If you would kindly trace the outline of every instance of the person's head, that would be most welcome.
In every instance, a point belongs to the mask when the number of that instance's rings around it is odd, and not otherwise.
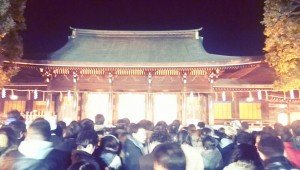
[[[138,123],[138,124],[148,131],[153,131],[154,127],[154,124],[149,120],[144,120],[146,119],[142,120]]]
[[[82,129],[80,125],[77,121],[72,121],[69,126],[67,126],[66,130],[65,128],[64,135],[62,135],[66,138],[76,138],[78,134],[81,130]]]
[[[135,139],[139,142],[141,143],[145,143],[147,139],[146,132],[146,130],[141,126],[139,124],[131,123],[129,126],[129,132],[132,136]]]
[[[179,145],[175,143],[165,143],[160,145],[159,145],[155,148],[154,153],[154,170],[185,170],[186,168],[186,159],[184,154],[180,146],[181,145]]]
[[[18,110],[12,110],[7,113],[7,118],[5,122],[5,125],[7,125],[12,122],[14,121],[21,120],[22,119],[21,114]]]
[[[291,142],[292,140],[293,135],[292,134],[289,128],[288,127],[284,127],[278,132],[278,136],[280,136],[281,140],[284,142]]]
[[[93,162],[83,161],[78,161],[71,165],[70,166],[67,170],[100,170],[100,169],[99,165]]]
[[[181,130],[177,135],[177,140],[180,145],[183,144],[187,144],[192,146],[192,141],[191,137],[187,131],[185,130]]]
[[[193,124],[189,124],[188,127],[188,131],[190,135],[191,135],[196,132],[196,126]]]
[[[216,145],[216,141],[213,137],[209,136],[207,136],[203,138],[202,141],[203,146],[205,150],[213,150],[215,149],[217,144]]]
[[[13,130],[9,127],[2,127],[0,130],[0,155],[6,150],[11,147],[17,145],[18,141],[17,143],[17,138]]]
[[[224,127],[225,131],[224,131],[227,137],[231,139],[232,139],[236,136],[237,132],[237,130],[231,126],[226,126]]]
[[[202,129],[201,130],[201,137],[203,138],[207,136],[211,136],[212,132],[213,131],[209,128],[205,127]]]
[[[242,130],[248,130],[249,129],[249,125],[248,122],[244,121],[241,123]]]
[[[223,168],[225,169],[222,170],[255,170],[256,168],[252,163],[245,161],[239,161],[231,163],[227,166]]]
[[[258,166],[262,166],[261,165],[260,157],[255,146],[246,144],[240,144],[235,146],[232,153],[230,157],[230,161],[229,162],[231,163],[239,161],[251,161],[254,165]]]
[[[236,139],[236,143],[239,144],[243,144],[241,143],[252,145],[256,144],[255,143],[255,139],[253,135],[249,133],[244,131],[240,131],[237,135],[235,139]]]
[[[17,110],[12,110],[7,113],[7,118],[16,118],[18,121],[21,117],[21,113]]]
[[[118,153],[118,152],[120,148],[120,143],[116,136],[110,135],[108,135],[101,138],[101,142],[100,149],[103,151],[114,153]]]
[[[203,129],[205,127],[205,123],[203,122],[198,122],[197,126],[201,129]]]
[[[65,130],[66,128],[67,127],[65,122],[63,121],[58,121],[57,124],[57,126],[60,126],[62,130]]]
[[[171,138],[168,132],[167,131],[163,131],[163,130],[161,131],[154,131],[151,136],[150,139],[150,143],[155,142],[163,143],[167,142],[171,142]]]
[[[23,121],[17,120],[19,121],[14,121],[9,124],[8,127],[9,127],[13,130],[16,135],[17,139],[20,141],[24,140],[26,131],[26,125]]]
[[[177,134],[179,129],[179,126],[176,124],[173,123],[169,125],[169,133],[173,134]]]
[[[114,130],[111,134],[117,137],[120,142],[123,143],[126,141],[128,133],[125,129],[119,128],[121,129],[114,129]]]
[[[280,134],[284,127],[283,125],[277,122],[277,123],[274,124],[274,129],[278,136]]]
[[[36,140],[49,141],[51,136],[51,130],[50,125],[48,121],[42,118],[37,118],[31,123],[27,131],[27,133],[25,139],[26,140]]]
[[[94,128],[94,122],[91,120],[87,118],[80,121],[80,125],[82,129],[83,130],[93,130]]]
[[[158,122],[157,122],[154,128],[155,129],[157,127],[162,127],[164,129],[168,129],[168,126],[166,122],[164,121],[160,121]]]
[[[174,124],[174,125],[179,127],[181,124],[180,120],[175,120],[171,123],[173,124]]]
[[[257,146],[259,154],[262,160],[264,160],[268,159],[272,157],[283,156],[284,150],[283,142],[277,137],[275,136],[269,135],[271,136],[261,137],[261,138],[259,142],[258,141],[258,146]]]
[[[96,145],[97,147],[98,141],[98,137],[97,133],[93,130],[82,130],[78,135],[76,139],[77,150],[82,150],[90,154],[91,154],[94,152]]]
[[[300,136],[300,120],[295,120],[297,121],[293,121],[291,125],[292,131],[294,136]]]
[[[276,136],[276,131],[270,126],[266,126],[264,127],[263,127],[262,131],[268,133],[272,134],[272,135]]]
[[[97,114],[95,117],[95,124],[98,125],[103,125],[105,121],[105,117],[101,114]]]

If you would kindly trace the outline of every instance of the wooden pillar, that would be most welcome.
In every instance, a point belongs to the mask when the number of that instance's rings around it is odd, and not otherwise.
[[[73,105],[77,106],[76,110],[74,111],[77,112],[77,116],[78,120],[81,120],[82,118],[83,101],[83,93],[79,93],[77,92],[73,95],[76,95],[76,103]]]
[[[207,100],[208,100],[207,104],[208,103],[208,124],[210,125],[214,125],[214,112],[213,108],[215,107],[213,107],[214,101],[213,103],[213,98],[212,94],[209,94]]]
[[[153,112],[154,108],[152,107],[154,107],[153,102],[154,98],[153,94],[149,93],[147,93],[146,96],[146,102],[145,100],[146,104],[146,111],[145,115],[146,113],[145,117],[146,119],[152,121],[153,123],[154,119],[154,115]]]
[[[29,100],[27,100],[26,103],[25,108],[25,112],[29,111],[30,113],[33,109],[33,102],[35,102],[31,99]]]
[[[240,118],[239,113],[239,97],[234,93],[233,92],[232,99],[233,97],[232,101],[233,99],[232,106],[233,106],[232,113],[232,119],[238,119]]]
[[[1,97],[0,102],[0,113],[2,113],[2,115],[0,115],[0,117],[4,117],[5,115],[4,111],[4,107],[5,99],[2,99]]]
[[[183,101],[182,103],[183,96],[183,93],[178,93],[177,96],[177,119],[181,121],[182,124],[182,119],[183,107],[183,103],[182,105]]]
[[[118,113],[119,107],[118,102],[119,104],[119,95],[115,93],[112,93],[112,102],[111,102],[113,107],[112,112],[112,120],[113,124],[116,123],[119,118]]]
[[[181,119],[182,125],[185,125],[186,123],[186,113],[187,107],[186,109],[187,105],[186,103],[187,99],[187,94],[186,93],[182,93],[182,100],[180,101],[182,101],[181,105],[182,105]]]

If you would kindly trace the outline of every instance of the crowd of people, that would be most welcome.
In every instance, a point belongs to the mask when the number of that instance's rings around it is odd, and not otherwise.
[[[132,123],[126,118],[118,120],[114,126],[106,127],[104,116],[100,114],[96,115],[95,120],[85,119],[78,121],[73,121],[68,125],[62,121],[55,122],[42,118],[37,118],[27,127],[17,109],[8,113],[6,122],[0,129],[0,170],[66,170],[108,170],[112,169],[121,170],[197,170],[205,169],[212,170],[222,169],[227,170],[258,170],[262,169],[273,170],[296,169],[300,168],[300,120],[297,120],[287,127],[277,123],[272,126],[263,127],[261,131],[251,131],[247,122],[243,122],[238,126],[225,126],[215,129],[201,122],[196,125],[183,126],[179,120],[174,120],[169,126],[165,121],[160,121],[155,124],[148,120],[142,120],[138,123]]]

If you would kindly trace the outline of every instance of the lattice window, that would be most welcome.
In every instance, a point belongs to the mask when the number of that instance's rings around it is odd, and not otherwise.
[[[214,119],[231,119],[232,117],[232,103],[230,102],[217,102],[219,103],[214,103],[213,107],[214,113]]]
[[[251,103],[241,102],[240,101],[239,106],[240,119],[261,119],[262,116],[261,111],[261,103]]]
[[[4,112],[5,114],[10,111],[12,110],[16,110],[15,109],[21,112],[25,112],[26,102],[27,101],[22,101],[19,100],[15,101],[5,101],[4,106]]]

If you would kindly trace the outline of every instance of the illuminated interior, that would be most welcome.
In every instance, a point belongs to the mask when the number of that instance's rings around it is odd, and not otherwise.
[[[107,124],[110,122],[111,122],[112,117],[110,113],[109,115],[109,94],[107,93],[86,93],[88,94],[83,94],[85,95],[82,100],[83,100],[84,104],[82,110],[82,114],[83,118],[88,118],[94,121],[96,113],[97,114],[102,114],[105,118],[105,124]]]
[[[154,95],[154,123],[156,123],[161,120],[165,121],[168,125],[169,124],[174,120],[177,119],[177,95],[175,94],[158,94]]]
[[[120,94],[119,97],[118,113],[119,119],[124,118],[129,118],[131,122],[136,123],[143,119],[145,119],[145,99],[146,99],[144,94],[139,94],[127,93],[125,94]]]
[[[231,119],[232,117],[232,103],[230,102],[216,102],[218,103],[214,103],[213,107],[214,113],[214,118],[217,119]]]
[[[248,103],[240,102],[239,105],[240,119],[261,119],[262,115],[261,117],[261,103]]]

